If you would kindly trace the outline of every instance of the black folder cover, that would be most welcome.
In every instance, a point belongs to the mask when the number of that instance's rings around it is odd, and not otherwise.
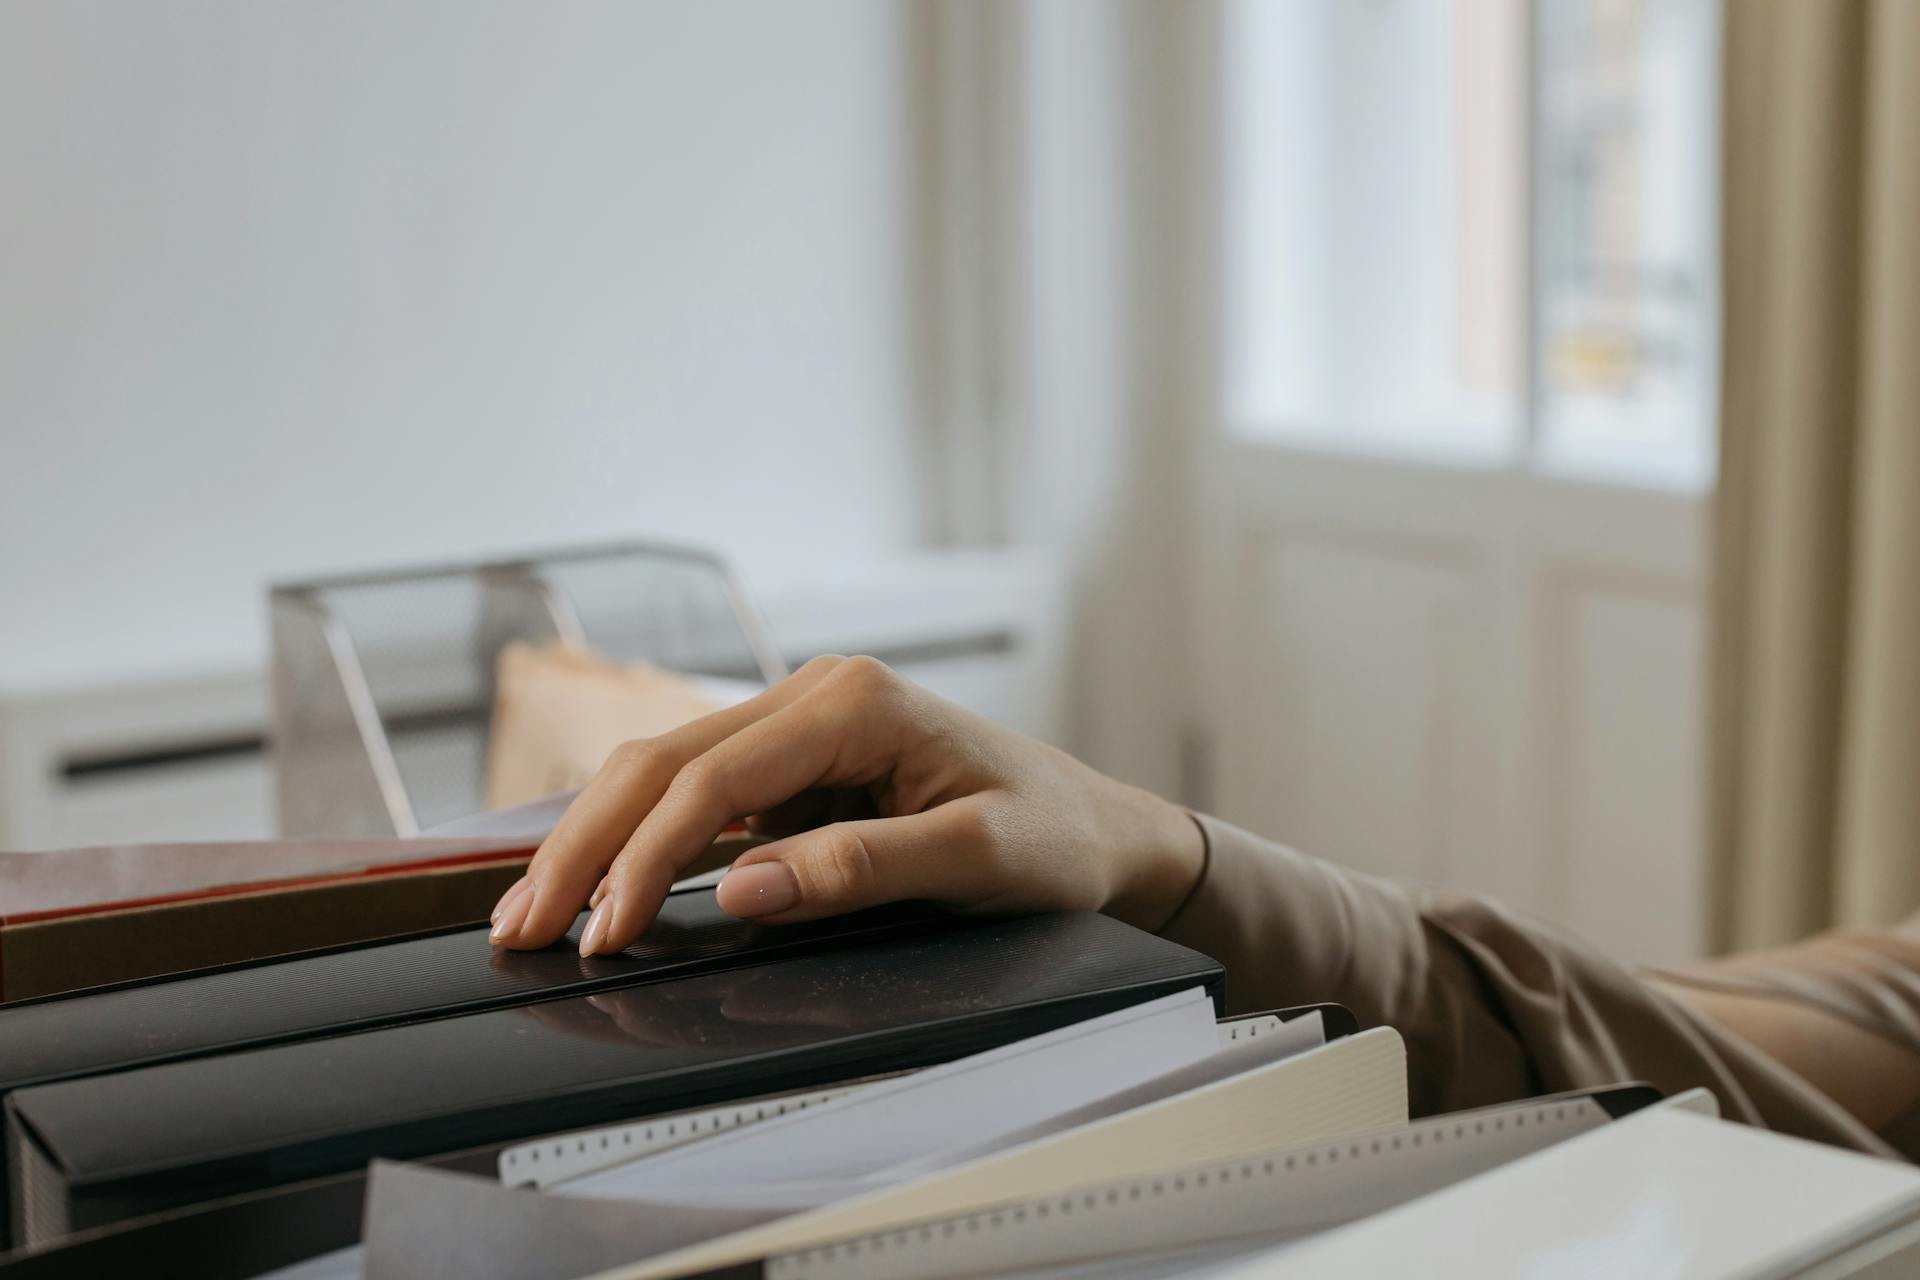
[[[481,927],[261,962],[0,1006],[0,1096],[17,1087],[236,1049],[502,1007],[735,967],[861,940],[923,932],[955,923],[951,916],[920,905],[902,904],[806,924],[771,927],[740,921],[718,910],[711,888],[671,894],[648,933],[621,954],[582,960],[576,951],[584,914],[564,944],[530,954],[492,948]],[[0,1250],[11,1242],[6,1215],[0,1213]],[[0,1165],[0,1202],[12,1176]]]
[[[616,955],[581,959],[576,950],[584,915],[566,942],[538,952],[510,952],[491,947],[485,928],[471,928],[0,1007],[0,1093],[23,1086],[259,1045],[510,1006],[746,965],[876,938],[924,932],[951,924],[953,917],[916,905],[893,906],[806,924],[771,927],[744,922],[721,912],[708,888],[671,894],[656,921],[635,945]]]
[[[8,1153],[21,1177],[14,1214],[27,1244],[140,1213],[359,1167],[373,1156],[408,1158],[942,1061],[1199,984],[1221,1001],[1221,968],[1203,955],[1098,915],[1062,914],[983,923],[799,954],[779,962],[622,988],[575,998],[269,1047],[18,1089],[7,1101]]]

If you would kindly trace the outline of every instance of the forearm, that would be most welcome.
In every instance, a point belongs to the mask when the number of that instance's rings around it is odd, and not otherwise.
[[[1884,1146],[1829,1099],[1759,1052],[1669,999],[1633,971],[1572,940],[1480,898],[1432,895],[1332,866],[1207,818],[1199,820],[1208,842],[1206,869],[1194,894],[1162,933],[1215,956],[1227,967],[1229,1005],[1237,1011],[1331,999],[1349,1006],[1364,1025],[1392,1025],[1408,1042],[1412,1110],[1421,1115],[1543,1093],[1637,1079],[1671,1092],[1698,1085],[1712,1088],[1728,1116],[1860,1149],[1885,1151]]]
[[[1228,1007],[1237,1012],[1330,1000],[1351,1008],[1363,1026],[1392,1025],[1408,1043],[1413,1110],[1422,1114],[1495,1102],[1539,1092],[1538,1080],[1510,1029],[1502,1022],[1496,997],[1481,984],[1455,947],[1424,920],[1416,897],[1402,886],[1341,869],[1204,816],[1198,820],[1207,840],[1206,866],[1200,885],[1163,934],[1218,958],[1227,968]]]

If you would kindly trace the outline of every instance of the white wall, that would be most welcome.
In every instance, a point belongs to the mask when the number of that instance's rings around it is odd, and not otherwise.
[[[900,547],[914,532],[905,422],[912,408],[910,155],[899,8],[885,3],[568,3],[174,0],[166,4],[0,3],[0,688],[258,660],[261,584],[271,578],[644,532],[715,542],[744,555],[861,555]]]
[[[1216,230],[1210,148],[1199,147],[1217,107],[1219,17],[1213,5],[1163,5],[1152,0],[1051,0],[1022,8],[1025,118],[1024,223],[1027,274],[1019,327],[1029,338],[1027,433],[1014,470],[1026,486],[1017,495],[1019,536],[1062,552],[1074,578],[1072,741],[1087,759],[1110,774],[1188,802],[1204,801],[1204,755],[1190,684],[1195,659],[1189,541],[1193,523],[1189,470],[1215,419],[1217,322],[1210,291]]]

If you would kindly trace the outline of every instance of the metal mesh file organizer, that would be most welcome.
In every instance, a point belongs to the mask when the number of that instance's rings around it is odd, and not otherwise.
[[[619,662],[643,659],[680,672],[774,682],[786,675],[786,664],[736,573],[714,552],[669,545],[633,542],[506,559],[276,584],[270,591],[272,752],[280,831],[287,835],[407,835],[480,809],[495,673],[500,650],[512,642],[587,646]]]

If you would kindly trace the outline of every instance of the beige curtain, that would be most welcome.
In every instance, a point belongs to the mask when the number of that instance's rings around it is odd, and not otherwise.
[[[1888,922],[1920,906],[1920,0],[1734,0],[1726,6],[1722,460],[1715,533],[1712,883],[1716,942],[1727,947],[1778,943],[1830,925]]]

